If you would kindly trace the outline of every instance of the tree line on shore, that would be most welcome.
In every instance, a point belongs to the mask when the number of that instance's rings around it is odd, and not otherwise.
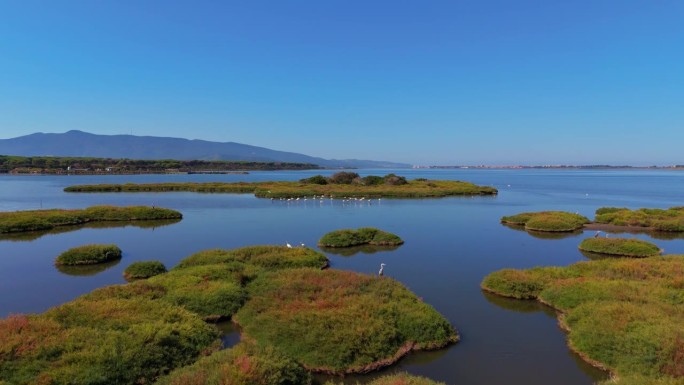
[[[234,171],[257,170],[295,170],[320,169],[316,164],[304,163],[234,161],[212,160],[179,160],[167,159],[157,160],[123,159],[87,157],[61,157],[39,156],[31,157],[0,155],[0,173],[65,173],[76,170],[95,172],[123,173],[176,171],[181,172],[206,171]]]

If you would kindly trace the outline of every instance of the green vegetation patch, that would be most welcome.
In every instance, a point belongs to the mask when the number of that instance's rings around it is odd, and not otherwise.
[[[367,385],[447,385],[442,382],[437,382],[432,380],[425,377],[411,375],[407,373],[398,373],[396,374],[384,375],[368,383]],[[325,385],[337,385],[337,383],[332,381],[328,381]]]
[[[28,231],[47,230],[60,226],[78,225],[92,222],[113,221],[138,221],[145,220],[178,219],[182,218],[182,214],[178,211],[162,208],[139,206],[118,207],[114,206],[93,206],[88,208],[79,210],[64,210],[60,209],[0,212],[0,233],[11,233]]]
[[[570,347],[590,362],[605,367],[618,375],[615,384],[682,384],[684,380],[684,297],[684,256],[665,256],[639,259],[606,259],[579,263],[565,267],[549,267],[524,270],[502,270],[488,275],[481,284],[484,289],[506,297],[537,299],[561,311],[560,322],[567,330]]]
[[[625,208],[605,207],[597,210],[595,221],[597,223],[621,226],[639,227],[650,228],[657,231],[680,232],[684,232],[684,206],[661,209],[643,208],[636,210],[632,210]]]
[[[0,382],[5,381],[9,384],[135,384],[150,383],[171,369],[192,363],[204,352],[218,348],[217,330],[194,314],[156,299],[162,293],[159,288],[146,285],[130,284],[99,290],[39,315],[13,315],[0,321]]]
[[[180,262],[177,268],[182,268],[200,265],[241,263],[259,268],[272,269],[299,267],[323,268],[328,266],[328,260],[324,255],[309,248],[303,247],[288,248],[284,246],[266,245],[259,245],[233,249],[214,249],[202,251],[194,254],[186,258]]]
[[[129,265],[124,271],[124,276],[127,280],[140,279],[146,279],[167,272],[165,265],[159,261],[141,261],[139,262],[135,262]]]
[[[335,374],[367,372],[393,363],[411,350],[439,348],[458,340],[458,334],[444,317],[395,280],[336,270],[288,269],[259,275],[249,286],[250,300],[238,311],[235,318],[247,336],[263,346],[272,346],[298,362],[311,371]]]
[[[545,211],[543,212],[528,212],[510,216],[505,216],[500,219],[502,223],[507,224],[524,226],[526,230],[546,232],[571,232],[583,228],[584,225],[590,222],[588,218],[577,214],[559,211]]]
[[[660,255],[661,252],[657,245],[643,240],[627,238],[601,238],[588,238],[583,240],[579,246],[579,250],[596,253],[619,256],[634,257],[647,257]]]
[[[183,307],[200,315],[206,320],[215,321],[230,317],[244,304],[248,297],[246,285],[258,275],[267,271],[290,268],[307,267],[321,269],[328,266],[328,260],[324,255],[311,249],[302,247],[292,248],[264,245],[266,246],[253,246],[229,250],[217,249],[202,251],[185,258],[174,268],[167,273],[150,278],[150,282],[163,286],[167,291],[164,300]]]
[[[156,384],[163,385],[186,385],[191,384],[214,385],[252,385],[256,384],[263,385],[310,385],[312,381],[310,374],[302,367],[292,360],[270,347],[259,347],[253,344],[243,342],[232,348],[217,352],[201,359],[193,365],[175,370],[167,376],[161,378]]]
[[[106,245],[90,244],[92,245],[85,245],[69,249],[58,256],[55,263],[58,265],[88,265],[104,263],[120,259],[122,255],[121,249],[117,246],[112,244]]]
[[[401,198],[415,198],[438,197],[465,195],[494,195],[498,192],[494,187],[480,186],[467,182],[418,179],[409,181],[404,178],[391,174],[391,176],[379,177],[383,183],[374,183],[370,177],[360,178],[359,181],[368,180],[368,182],[346,183],[344,178],[339,178],[339,183],[330,182],[322,176],[318,176],[299,181],[222,183],[218,182],[202,183],[168,183],[146,184],[106,184],[69,186],[63,190],[69,192],[164,192],[185,191],[211,193],[252,193],[261,198],[277,198],[317,197],[348,198],[352,197],[361,198],[378,198],[382,197]]]
[[[206,265],[204,266],[197,266],[181,269],[173,269],[167,273],[150,278],[149,282],[163,286],[167,291],[163,299],[173,304],[181,306],[201,316],[206,320],[215,321],[232,315],[243,305],[247,298],[247,293],[239,277],[243,268],[229,265]]]
[[[318,241],[318,246],[323,247],[351,247],[361,245],[392,246],[397,246],[405,243],[399,236],[374,228],[367,228],[361,228],[357,230],[349,229],[337,230],[326,234]]]

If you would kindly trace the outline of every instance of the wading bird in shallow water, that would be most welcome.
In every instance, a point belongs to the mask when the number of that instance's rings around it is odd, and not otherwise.
[[[383,263],[380,264],[380,269],[378,274],[379,276],[383,276],[383,273],[384,267],[387,265]]]
[[[292,248],[292,246],[288,243],[286,242],[287,249],[288,248]]]

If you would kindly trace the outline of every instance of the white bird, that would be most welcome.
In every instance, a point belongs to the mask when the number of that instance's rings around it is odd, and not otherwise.
[[[386,265],[387,264],[381,263],[380,265],[380,269],[378,274],[379,276],[383,276],[383,270]]]
[[[305,247],[305,245],[302,241],[300,244],[301,247]]]
[[[286,244],[287,248],[292,248],[292,247],[287,241]]]

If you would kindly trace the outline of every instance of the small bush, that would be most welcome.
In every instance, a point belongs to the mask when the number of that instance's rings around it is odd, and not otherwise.
[[[602,254],[631,257],[645,257],[660,255],[660,249],[653,243],[637,239],[619,238],[587,238],[582,241],[579,247],[580,250]]]
[[[404,185],[408,184],[408,182],[405,177],[401,176],[398,176],[394,174],[388,174],[383,178],[385,184],[395,186]]]
[[[384,183],[384,178],[377,176],[370,175],[372,176],[368,176],[361,178],[362,184],[368,186],[373,186],[380,185]]]
[[[126,279],[144,279],[167,272],[165,265],[159,261],[143,261],[139,262],[135,262],[129,265],[125,270],[123,274]]]
[[[301,179],[300,182],[308,184],[313,184],[324,185],[328,184],[328,179],[325,177],[321,175],[317,175],[307,178]]]
[[[115,245],[101,245],[93,244],[73,248],[66,251],[59,255],[56,260],[56,265],[85,265],[103,263],[115,260],[121,258],[122,254],[121,249]]]
[[[350,172],[337,172],[330,177],[329,182],[335,184],[350,184],[355,180],[353,179],[359,178],[359,174],[358,173]]]

